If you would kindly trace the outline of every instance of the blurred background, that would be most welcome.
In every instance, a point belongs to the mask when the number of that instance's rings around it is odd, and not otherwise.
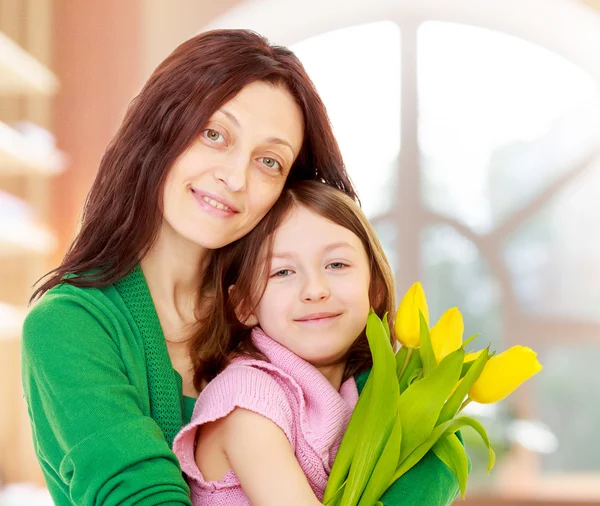
[[[474,466],[465,502],[472,505],[555,505],[600,504],[600,387],[600,120],[600,0],[220,0],[103,0],[0,0],[0,505],[50,504],[34,454],[20,383],[19,360],[20,327],[34,280],[58,264],[75,231],[81,207],[102,155],[129,104],[157,64],[179,43],[202,30],[218,27],[249,27],[296,51],[324,99],[350,173],[395,270],[399,292],[421,279],[428,295],[432,321],[450,306],[458,306],[464,314],[466,335],[481,333],[472,348],[483,348],[489,341],[498,352],[516,343],[534,347],[546,368],[507,401],[491,407],[471,405],[471,413],[486,423],[500,458],[490,477],[483,471],[485,452],[463,431]]]

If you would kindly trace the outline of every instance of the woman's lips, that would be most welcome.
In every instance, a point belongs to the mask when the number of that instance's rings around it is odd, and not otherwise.
[[[237,209],[229,202],[219,196],[191,188],[191,193],[202,209],[214,216],[224,218],[230,217],[237,214]],[[216,207],[217,204],[220,207]]]

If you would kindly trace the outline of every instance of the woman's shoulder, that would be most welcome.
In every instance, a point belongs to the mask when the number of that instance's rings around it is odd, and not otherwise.
[[[89,287],[80,287],[67,283],[62,283],[47,291],[35,304],[29,311],[25,319],[22,329],[23,348],[37,347],[40,340],[47,340],[51,337],[60,337],[61,342],[67,341],[70,335],[78,339],[84,334],[88,335],[87,339],[92,339],[92,335],[104,336],[109,335],[117,336],[127,316],[128,310],[114,285],[99,288]]]
[[[50,314],[63,313],[67,314],[71,316],[78,313],[110,312],[115,310],[119,297],[113,284],[103,288],[89,287],[79,287],[69,283],[62,283],[47,291],[35,304],[30,310],[26,320],[34,320],[40,317],[46,317]]]

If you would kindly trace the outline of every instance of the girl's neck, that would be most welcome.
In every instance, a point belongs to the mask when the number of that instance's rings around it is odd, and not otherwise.
[[[336,391],[340,390],[342,382],[344,370],[345,370],[346,362],[329,365],[323,366],[315,366],[331,384]]]

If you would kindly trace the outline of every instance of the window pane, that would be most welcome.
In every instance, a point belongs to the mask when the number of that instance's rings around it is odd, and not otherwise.
[[[600,164],[596,164],[588,172],[568,186],[553,199],[552,203],[539,211],[523,224],[507,242],[504,253],[512,279],[512,283],[523,312],[540,316],[566,318],[576,318],[600,322],[600,236],[598,232],[600,224],[600,207],[597,202],[600,191]]]
[[[499,287],[493,274],[476,246],[452,228],[447,226],[433,226],[425,229],[422,241],[424,280],[424,286],[428,299],[431,323],[432,326],[446,309],[457,306],[463,315],[465,326],[465,338],[476,333],[482,334],[471,344],[470,349],[482,349],[490,342],[493,349],[502,350],[501,325],[501,304]]]
[[[292,48],[303,63],[325,103],[348,170],[358,190],[366,215],[371,216],[385,212],[391,207],[392,194],[389,190],[400,145],[400,33],[397,24],[387,21],[356,26],[329,32],[295,44]]]
[[[556,452],[543,456],[542,465],[544,472],[600,471],[600,440],[595,433],[600,425],[600,404],[597,399],[600,388],[600,376],[597,371],[600,360],[600,345],[557,347],[540,353],[540,359],[545,368],[536,378],[534,385],[534,397],[537,401],[539,415],[550,427],[558,438],[559,444]]]
[[[481,28],[457,24],[431,21],[422,24],[418,33],[419,94],[419,140],[422,153],[424,181],[423,196],[427,206],[435,211],[457,219],[479,231],[488,231],[529,200],[573,164],[598,141],[600,118],[596,82],[587,73],[550,51],[515,37]]]

